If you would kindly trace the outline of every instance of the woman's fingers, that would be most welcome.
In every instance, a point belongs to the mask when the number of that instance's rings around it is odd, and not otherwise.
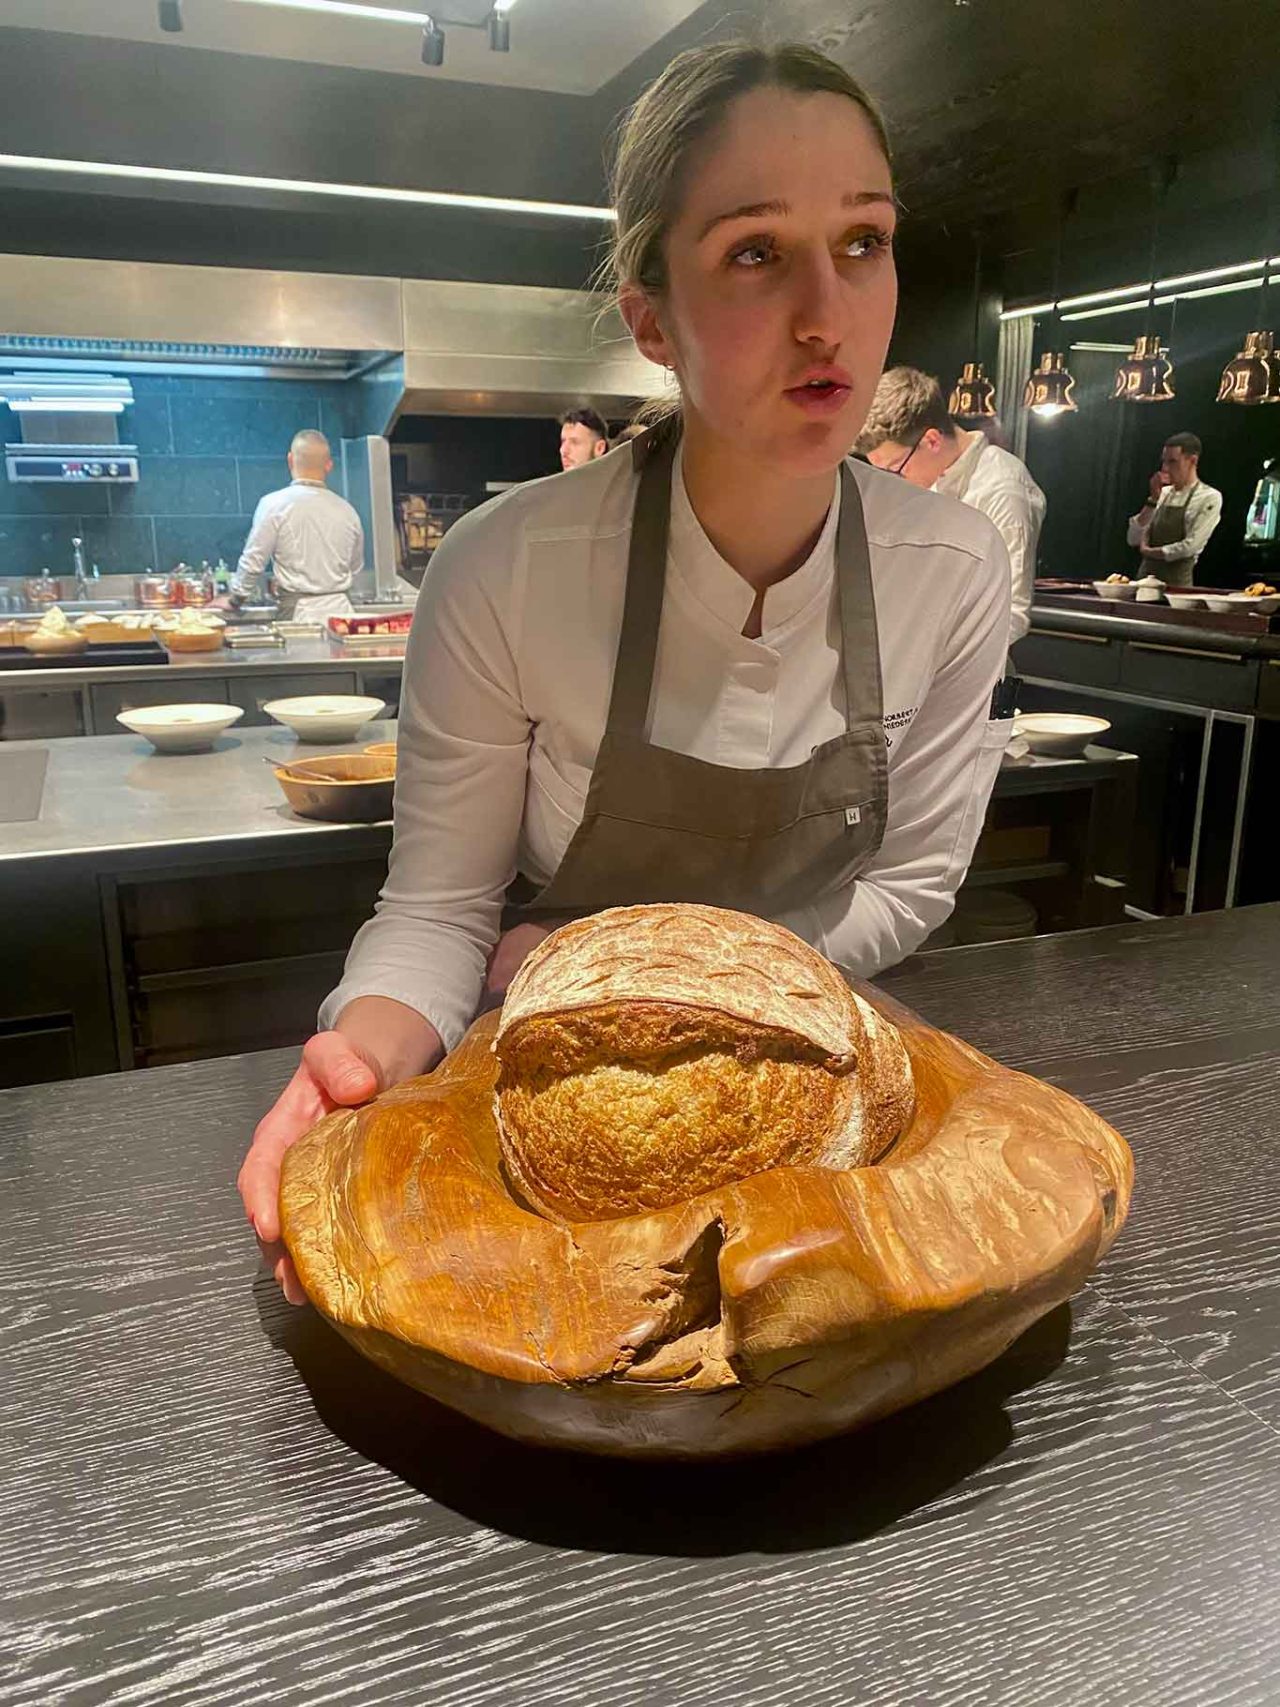
[[[283,1154],[296,1140],[336,1107],[357,1105],[373,1097],[379,1089],[380,1072],[368,1057],[337,1032],[324,1032],[312,1037],[305,1046],[302,1061],[278,1099],[258,1125],[236,1181],[247,1217],[254,1229],[266,1265],[273,1270],[291,1304],[306,1300],[292,1263],[280,1242],[279,1187]]]

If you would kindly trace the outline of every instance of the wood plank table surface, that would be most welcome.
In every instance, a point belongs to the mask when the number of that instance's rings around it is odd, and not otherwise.
[[[951,1707],[1243,1707],[1280,1700],[1280,1013],[1280,905],[915,957],[882,982],[936,1024],[1085,1098],[1132,1141],[1139,1171],[1131,1221],[1096,1279],[979,1377],[866,1431],[783,1457],[709,1468],[617,1464],[519,1448],[450,1415],[364,1364],[311,1309],[291,1310],[260,1275],[233,1188],[250,1127],[290,1073],[284,1051],[0,1094],[3,1392],[0,1702],[35,1707],[276,1707],[417,1703],[427,1707]]]

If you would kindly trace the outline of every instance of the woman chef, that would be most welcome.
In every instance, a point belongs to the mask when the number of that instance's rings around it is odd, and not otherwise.
[[[238,1181],[249,1218],[290,1299],[303,1296],[279,1241],[277,1193],[282,1152],[323,1113],[434,1066],[557,918],[618,904],[689,899],[777,917],[847,971],[866,976],[908,954],[947,915],[974,846],[1010,724],[988,720],[1006,649],[1010,577],[1003,545],[980,513],[844,458],[864,419],[884,360],[895,313],[894,198],[885,131],[868,97],[839,65],[806,47],[709,46],[680,55],[642,97],[622,129],[614,173],[615,265],[621,310],[641,353],[675,373],[680,414],[611,456],[506,493],[458,522],[436,554],[418,607],[403,678],[394,841],[387,884],[286,1090],[258,1127]]]

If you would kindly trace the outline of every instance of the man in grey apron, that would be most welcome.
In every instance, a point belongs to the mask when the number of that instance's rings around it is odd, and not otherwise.
[[[1201,441],[1191,433],[1173,434],[1163,447],[1160,473],[1153,477],[1149,500],[1129,522],[1128,543],[1141,549],[1143,574],[1154,574],[1173,588],[1194,585],[1197,562],[1221,517],[1222,495],[1198,477]]]
[[[870,558],[859,490],[848,464],[841,465],[835,576],[841,627],[847,730],[819,746],[800,765],[756,770],[719,765],[650,744],[646,735],[666,576],[671,480],[679,433],[663,426],[636,440],[630,449],[640,475],[630,540],[624,609],[607,722],[592,773],[583,817],[551,881],[539,891],[520,877],[509,894],[503,929],[525,921],[548,926],[611,906],[663,901],[701,902],[772,917],[850,885],[876,854],[884,834],[888,809],[888,759],[882,720],[881,674]]]

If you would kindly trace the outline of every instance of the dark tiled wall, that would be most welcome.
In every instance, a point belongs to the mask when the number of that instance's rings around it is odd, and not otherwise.
[[[0,471],[0,575],[29,575],[47,567],[54,574],[71,574],[73,537],[83,537],[87,560],[98,564],[102,573],[134,573],[223,558],[234,567],[260,496],[289,482],[285,458],[291,436],[302,427],[324,430],[334,445],[349,431],[350,393],[340,382],[177,378],[131,375],[135,403],[119,417],[119,438],[138,445],[141,472],[137,485],[88,486],[9,483]],[[5,436],[17,437],[10,412],[0,410]]]

